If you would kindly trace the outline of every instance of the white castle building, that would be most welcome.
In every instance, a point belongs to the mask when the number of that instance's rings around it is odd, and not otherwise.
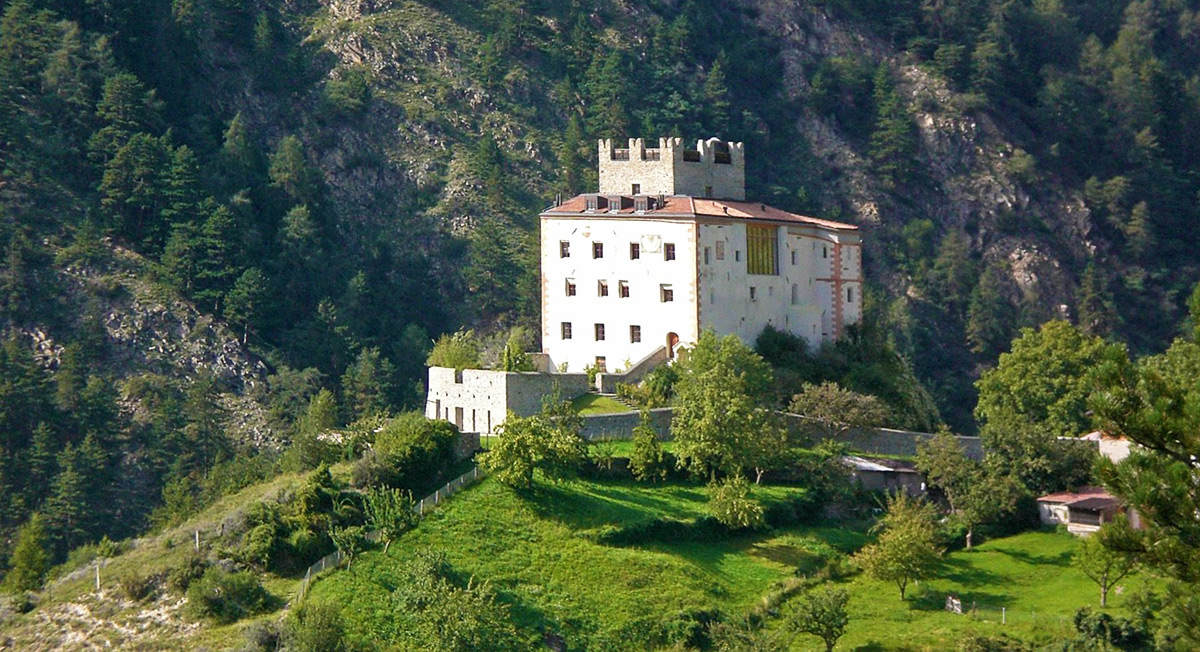
[[[606,371],[625,371],[657,353],[672,357],[677,347],[694,343],[703,329],[735,334],[751,345],[767,325],[801,336],[814,346],[841,335],[846,326],[857,322],[861,314],[861,240],[856,226],[801,216],[745,199],[743,145],[713,139],[698,142],[695,149],[687,149],[679,138],[663,138],[655,149],[646,147],[643,139],[631,139],[623,149],[606,140],[599,141],[600,193],[576,196],[541,213],[542,346],[551,366],[577,373],[592,364]]]
[[[430,368],[426,416],[454,422],[463,432],[491,432],[510,411],[523,416],[537,412],[542,395],[557,390],[567,399],[588,390],[585,367],[598,366],[601,391],[611,391],[617,382],[635,382],[651,369],[674,357],[678,347],[693,344],[703,329],[735,334],[751,345],[767,325],[801,336],[814,346],[838,337],[861,317],[861,245],[858,227],[799,215],[745,200],[743,144],[710,139],[689,150],[679,138],[666,138],[654,149],[635,138],[620,150],[607,140],[599,141],[600,192],[581,195],[552,206],[541,214],[541,269],[542,353],[535,356],[539,373]]]

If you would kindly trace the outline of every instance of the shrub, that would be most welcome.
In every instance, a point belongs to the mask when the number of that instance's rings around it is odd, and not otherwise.
[[[719,521],[732,529],[757,529],[765,526],[764,511],[762,504],[750,496],[750,485],[746,479],[740,476],[736,476],[710,488],[709,512]]]
[[[228,572],[216,566],[208,568],[198,580],[192,582],[187,590],[188,611],[195,617],[208,619],[220,623],[231,623],[245,616],[263,611],[268,605],[270,596],[251,572]]]
[[[252,623],[244,629],[244,637],[245,643],[240,652],[251,652],[255,651],[268,652],[273,652],[280,649],[281,633],[278,624],[270,620]],[[303,650],[304,648],[296,648]]]
[[[150,576],[144,576],[140,575],[135,572],[131,572],[118,578],[117,583],[123,594],[130,600],[134,602],[140,602],[150,597],[153,593],[157,583],[156,577]]]
[[[173,589],[181,593],[186,593],[192,582],[202,577],[208,566],[207,561],[196,553],[187,557],[181,565],[168,572],[167,579],[167,584]]]
[[[335,604],[306,602],[293,609],[285,624],[286,638],[290,648],[307,652],[336,652],[345,648],[345,640],[344,623],[340,609]]]
[[[455,443],[459,435],[458,429],[451,423],[439,420],[429,420],[418,412],[409,412],[392,419],[376,436],[374,450],[377,457],[373,464],[389,465],[394,469],[395,477],[390,484],[396,487],[418,493],[437,485],[455,463]],[[383,479],[387,478],[387,472],[379,471],[378,475]],[[364,468],[363,480],[369,478],[372,473],[366,473]]]
[[[711,644],[709,632],[712,625],[721,622],[723,616],[719,610],[697,610],[693,611],[680,611],[673,616],[663,625],[668,641],[678,647],[689,649],[708,649]]]
[[[662,446],[658,439],[658,435],[650,423],[648,412],[643,411],[640,418],[640,422],[633,432],[633,441],[634,449],[629,462],[629,467],[635,479],[642,481],[659,481],[665,479],[668,469],[665,464],[665,458]]]

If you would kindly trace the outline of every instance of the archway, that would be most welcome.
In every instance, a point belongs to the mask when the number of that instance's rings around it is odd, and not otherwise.
[[[673,332],[669,332],[666,337],[666,343],[669,359],[674,359],[675,349],[679,342],[679,336]]]

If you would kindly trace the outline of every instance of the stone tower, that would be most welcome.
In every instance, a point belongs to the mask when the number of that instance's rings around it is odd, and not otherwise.
[[[745,173],[743,144],[728,142],[715,138],[697,141],[694,149],[686,149],[681,138],[660,138],[658,148],[648,148],[642,138],[628,139],[628,148],[617,148],[614,141],[606,139],[599,140],[599,193],[610,195],[678,195],[736,200],[745,200]]]

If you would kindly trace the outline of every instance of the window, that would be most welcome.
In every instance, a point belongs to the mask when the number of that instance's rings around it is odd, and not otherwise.
[[[593,242],[593,258],[596,259],[603,258],[603,242]]]
[[[560,258],[565,258],[570,257],[570,245],[569,241],[560,241]]]
[[[630,343],[641,343],[641,329],[640,325],[630,325]]]
[[[710,248],[705,246],[704,251],[704,264],[706,265],[710,264]]]
[[[636,195],[642,194],[641,193],[641,189],[640,184],[632,184],[632,190],[631,194]]]
[[[595,361],[595,367],[598,372],[606,372],[606,356],[596,356]]]
[[[576,296],[576,285],[573,279],[567,279],[566,282],[566,289],[565,287],[566,296]]]
[[[660,292],[661,302],[673,302],[673,287],[668,284],[664,284],[660,286]]]
[[[778,275],[777,254],[778,227],[770,226],[758,226],[748,225],[746,229],[747,237],[747,272],[752,275]]]
[[[716,260],[725,260],[725,245],[724,241],[718,241],[715,243],[716,253]]]
[[[618,288],[619,298],[629,298],[630,294],[629,286],[627,281],[619,281]]]
[[[749,296],[751,301],[755,301],[756,299],[756,288],[752,286],[750,287],[749,288]]]
[[[601,341],[605,340],[605,325],[598,323],[594,325],[594,333],[596,341]]]
[[[822,250],[822,258],[827,260],[828,256],[828,252],[827,245],[823,245]]]
[[[609,293],[608,290],[608,285],[607,281],[602,280],[598,282],[598,297],[607,297]]]
[[[664,256],[666,261],[672,261],[676,259],[676,252],[674,243],[664,243]]]
[[[705,188],[705,198],[709,198],[713,197],[713,187],[710,185],[706,185]]]
[[[561,336],[563,340],[567,340],[572,339],[572,324],[569,322],[561,322]]]
[[[640,243],[630,243],[629,254],[630,259],[633,260],[640,259]]]
[[[735,250],[735,261],[740,261],[740,250]]]
[[[799,302],[799,289],[797,284],[792,284],[791,289],[791,304],[796,306]]]
[[[595,211],[598,209],[599,203],[598,197],[592,196],[586,198],[586,211]]]
[[[793,249],[790,253],[791,259],[791,263],[793,266],[797,264],[797,251]]]
[[[853,302],[853,288],[847,288],[847,302]]]

